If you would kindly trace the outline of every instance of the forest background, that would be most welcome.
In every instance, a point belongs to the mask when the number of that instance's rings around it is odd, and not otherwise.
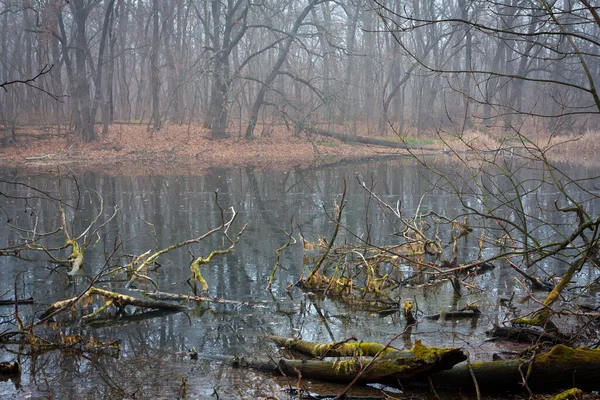
[[[594,160],[600,102],[594,81],[600,76],[598,8],[586,1],[423,1],[311,0],[305,2],[270,0],[257,3],[244,0],[210,1],[156,0],[8,1],[0,3],[0,81],[0,140],[3,150],[2,159],[9,163],[70,160],[178,159],[206,164],[255,163],[257,158],[297,162],[319,156],[377,155],[390,150],[342,146],[336,138],[316,139],[314,134],[326,131],[361,137],[387,137],[410,145],[431,146],[438,138],[466,134],[468,144],[493,149],[519,133],[552,144],[562,135],[557,153],[577,151],[578,160]],[[438,141],[435,150],[448,147]]]

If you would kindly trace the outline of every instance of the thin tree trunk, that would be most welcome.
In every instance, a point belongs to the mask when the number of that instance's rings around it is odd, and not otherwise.
[[[270,88],[289,52],[291,46],[304,19],[315,5],[323,0],[310,0],[308,4],[297,18],[287,40],[284,43],[279,52],[279,55],[271,71],[263,83],[255,100],[250,114],[248,126],[245,135],[246,139],[250,139],[254,137],[254,131],[258,118],[259,111],[264,103],[265,95]]]
[[[152,7],[152,19],[153,23],[152,38],[152,49],[150,62],[151,66],[151,82],[152,104],[152,113],[153,129],[158,131],[161,127],[161,120],[159,104],[160,87],[158,59],[159,55],[160,41],[159,28],[160,30],[159,19],[159,4],[158,0],[153,0]]]

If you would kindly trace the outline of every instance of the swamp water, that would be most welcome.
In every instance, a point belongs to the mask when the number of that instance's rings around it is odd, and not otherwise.
[[[405,324],[399,312],[382,318],[375,311],[350,309],[341,302],[293,287],[303,274],[303,250],[299,232],[312,241],[324,236],[329,238],[334,227],[335,202],[340,200],[345,178],[347,185],[346,203],[339,240],[370,236],[370,240],[381,245],[397,244],[399,225],[358,185],[357,178],[368,185],[374,179],[374,193],[384,200],[410,218],[419,207],[420,213],[432,210],[451,219],[464,210],[453,194],[431,188],[436,177],[411,161],[370,161],[284,171],[250,169],[214,170],[206,176],[181,176],[111,177],[87,173],[77,179],[81,190],[91,189],[104,199],[101,220],[110,218],[116,205],[119,211],[116,217],[100,230],[97,242],[87,250],[84,275],[95,276],[119,242],[118,254],[138,255],[198,236],[221,223],[221,213],[215,202],[215,191],[224,210],[233,207],[238,214],[229,234],[234,235],[245,224],[249,225],[233,252],[217,257],[201,270],[210,288],[207,295],[249,304],[190,303],[189,311],[136,321],[111,320],[104,324],[64,327],[62,334],[93,337],[105,343],[120,340],[120,357],[53,351],[32,356],[19,356],[24,369],[20,381],[0,380],[0,398],[112,399],[127,398],[177,398],[185,387],[187,398],[215,399],[298,398],[281,390],[289,386],[295,387],[296,382],[253,371],[237,369],[206,359],[205,355],[243,355],[268,356],[275,353],[275,347],[265,339],[266,333],[320,342],[341,341],[351,337],[385,343],[403,331]],[[486,339],[485,331],[508,317],[501,298],[521,298],[525,293],[509,267],[498,261],[494,270],[474,279],[472,291],[465,291],[457,306],[476,302],[483,313],[479,319],[440,322],[426,319],[413,328],[410,338],[397,338],[392,344],[397,347],[411,346],[416,338],[428,345],[464,347],[474,360],[490,360],[497,347]],[[0,292],[13,299],[15,280],[19,298],[34,297],[34,306],[20,306],[21,317],[28,322],[51,302],[77,296],[90,282],[82,275],[69,284],[65,269],[55,270],[55,265],[45,261],[32,261],[0,256]],[[32,207],[39,218],[37,232],[51,232],[61,225],[57,206],[31,198],[26,206],[23,201],[3,198],[0,236],[3,248],[23,239],[13,226],[30,227]],[[158,259],[160,264],[152,276],[162,292],[189,293],[190,255],[205,256],[223,244],[219,235],[170,253]],[[448,282],[427,287],[404,287],[399,294],[402,300],[412,298],[425,315],[451,308],[454,291]],[[1,178],[7,181],[19,181],[57,196],[58,178],[50,175],[27,176],[3,170]],[[99,211],[96,193],[87,191],[80,206],[82,210],[75,220],[75,232],[83,232]],[[292,225],[297,243],[281,252],[281,264],[270,292],[265,289],[275,263],[275,250],[285,243]],[[476,240],[460,240],[460,261],[476,259],[479,250]],[[549,210],[559,194],[543,187],[535,192],[535,204],[547,204]],[[73,204],[78,189],[74,183],[63,177],[63,196]],[[9,329],[7,322],[15,309],[2,306],[0,332]],[[16,348],[8,346],[1,351],[2,361],[17,360]],[[567,172],[573,176],[594,176],[594,171],[569,166]],[[11,195],[34,196],[30,189],[10,186]],[[582,271],[582,285],[595,279],[593,271]],[[114,291],[123,287],[125,282],[112,282],[101,286]],[[549,273],[561,273],[565,266],[547,265]],[[323,388],[326,393],[341,392],[343,385]],[[187,352],[193,348],[200,354],[199,360],[191,360]],[[597,201],[584,203],[591,212],[599,209]],[[523,314],[537,305],[530,302],[521,305]],[[60,245],[63,236],[59,233],[54,244]]]

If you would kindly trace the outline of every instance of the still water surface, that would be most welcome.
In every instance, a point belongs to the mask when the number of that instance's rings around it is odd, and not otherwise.
[[[234,252],[216,258],[203,272],[210,288],[209,296],[248,302],[252,305],[220,304],[200,304],[186,312],[121,325],[68,327],[62,333],[94,337],[108,343],[120,339],[121,353],[119,359],[106,356],[72,356],[56,351],[33,357],[21,357],[24,369],[20,382],[0,381],[0,398],[176,398],[180,393],[183,376],[186,380],[187,395],[191,398],[265,398],[271,395],[284,399],[286,382],[256,372],[235,370],[214,361],[189,359],[186,352],[193,347],[201,354],[236,355],[273,355],[275,348],[264,339],[265,334],[300,337],[314,341],[340,341],[353,336],[361,340],[387,342],[404,329],[404,320],[397,314],[381,318],[372,311],[349,310],[344,304],[291,287],[303,274],[303,252],[298,230],[310,241],[331,234],[334,225],[330,217],[347,181],[348,190],[343,225],[356,236],[370,235],[371,240],[382,245],[396,244],[398,228],[356,182],[375,180],[375,193],[410,217],[420,205],[420,211],[433,210],[451,218],[464,211],[452,194],[431,188],[435,176],[416,164],[395,160],[351,163],[327,167],[278,171],[252,169],[216,170],[205,176],[175,176],[115,177],[87,173],[78,179],[80,186],[96,191],[104,199],[103,219],[107,219],[118,206],[118,216],[100,231],[100,239],[86,253],[85,274],[92,276],[103,267],[116,242],[123,242],[118,253],[137,255],[195,237],[220,223],[220,212],[215,203],[215,190],[224,209],[232,207],[239,213],[230,233],[249,225]],[[472,321],[447,322],[423,321],[413,329],[411,339],[394,341],[396,347],[410,346],[416,338],[429,345],[466,347],[474,359],[489,360],[495,348],[485,341],[485,330],[504,320],[506,310],[500,306],[500,298],[523,294],[510,269],[498,262],[497,268],[473,282],[478,289],[460,299],[459,306],[476,301],[485,315]],[[77,278],[75,285],[69,284],[64,270],[52,272],[54,264],[0,257],[0,292],[11,298],[16,278],[20,297],[34,296],[35,306],[21,308],[26,319],[52,302],[77,295],[88,284],[84,277]],[[161,257],[155,279],[163,292],[188,293],[190,254],[206,256],[221,243],[218,236]],[[3,218],[11,219],[10,225],[31,227],[31,208],[39,215],[38,232],[49,232],[61,225],[54,205],[31,199],[27,207],[21,201],[3,200]],[[452,305],[452,288],[448,283],[427,289],[403,288],[400,298],[414,298],[424,314],[436,313]],[[24,176],[11,171],[2,171],[4,180],[17,180],[57,195],[57,177],[49,175]],[[95,193],[88,191],[82,203],[82,213],[75,220],[75,232],[82,232],[99,210]],[[275,260],[275,250],[284,244],[292,225],[299,243],[281,252],[281,268],[277,273],[272,292],[265,291]],[[1,247],[20,241],[19,232],[4,223],[0,227]],[[552,203],[559,195],[550,189],[539,188],[533,208]],[[477,251],[476,241],[461,244],[460,261],[475,259]],[[74,202],[76,186],[65,178],[63,196]],[[594,176],[595,171],[569,166],[575,176]],[[3,360],[15,360],[15,354],[3,351]],[[591,212],[598,209],[595,201],[585,203]],[[123,286],[123,282],[104,285],[113,290]],[[589,281],[595,277],[585,271],[582,279]],[[549,270],[561,271],[561,265],[548,265]],[[24,188],[18,194],[31,194]]]

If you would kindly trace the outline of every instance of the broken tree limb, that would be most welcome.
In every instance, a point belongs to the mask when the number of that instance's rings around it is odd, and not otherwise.
[[[532,362],[517,359],[500,361],[471,363],[472,369],[481,390],[488,393],[501,393],[519,391],[523,390],[523,376],[527,376],[527,385],[533,392],[542,393],[555,392],[559,390],[575,386],[583,390],[590,391],[600,390],[600,350],[594,350],[586,348],[573,348],[562,345],[556,345],[548,352],[534,357]],[[450,370],[431,375],[431,382],[436,389],[474,391],[473,380],[467,365],[460,364]],[[429,385],[429,379],[422,379],[422,385]]]
[[[199,282],[201,284],[203,292],[208,292],[208,284],[201,274],[200,267],[203,265],[208,265],[216,255],[226,254],[232,251],[240,239],[248,224],[245,224],[237,235],[234,241],[230,241],[230,246],[226,248],[214,250],[210,253],[208,257],[204,258],[200,256],[193,260],[190,265],[190,269],[192,273],[190,280]],[[235,210],[234,215],[231,220],[232,222],[235,217]],[[194,293],[195,291],[195,285],[194,287]],[[227,236],[228,240],[230,238]]]
[[[156,261],[160,256],[178,248],[180,248],[194,243],[198,243],[217,232],[222,231],[225,235],[238,214],[232,206],[229,210],[233,213],[229,219],[225,219],[225,214],[218,202],[218,195],[215,191],[215,201],[221,212],[221,224],[199,236],[179,243],[174,244],[158,251],[149,256],[136,268],[131,270],[131,279],[126,283],[125,287],[130,288],[133,283],[139,278],[149,280],[154,286],[157,291],[158,289],[157,284],[150,278],[142,274],[142,271]],[[215,251],[217,255],[228,251]],[[242,234],[245,226],[238,235],[238,236]],[[200,263],[203,258],[199,258],[200,261],[196,260]],[[192,272],[195,272],[191,264]]]
[[[44,310],[39,316],[40,320],[44,319],[59,310],[67,309],[76,303],[83,296],[82,295],[68,299],[59,301],[53,303]]]
[[[543,290],[552,291],[553,287],[552,285],[542,282],[540,279],[525,272],[509,259],[506,259],[508,265],[512,268],[518,273],[530,282],[532,289],[537,290]]]
[[[17,304],[33,304],[34,301],[32,297],[28,297],[30,298],[22,299],[1,299],[0,302],[0,306],[11,306]]]
[[[327,247],[313,268],[308,275],[305,280],[301,280],[301,283],[308,286],[314,286],[313,278],[320,268],[324,261],[327,257],[336,239],[341,223],[341,219],[343,211],[345,204],[346,186],[346,182],[344,179],[343,186],[343,190],[341,200],[339,206],[337,207],[338,211],[338,215],[335,221],[335,228],[331,238],[327,245]]]

